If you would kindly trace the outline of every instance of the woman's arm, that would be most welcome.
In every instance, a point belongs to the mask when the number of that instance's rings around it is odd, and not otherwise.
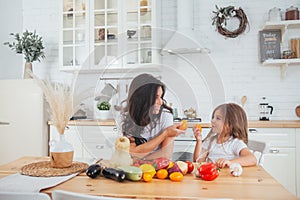
[[[178,127],[182,124],[177,124],[170,126],[166,129],[160,134],[154,138],[143,144],[136,146],[136,144],[135,143],[131,143],[130,146],[130,151],[131,155],[141,158],[145,157],[147,155],[152,152],[155,148],[161,144],[162,144],[162,147],[164,147],[168,146],[168,143],[173,140],[174,141],[174,137],[178,136],[178,135],[186,132],[178,129]],[[162,148],[162,151],[167,151],[169,156],[171,149],[168,149],[171,148],[171,147],[167,147],[167,148]],[[160,152],[166,154],[167,156],[166,152]],[[169,138],[173,138],[173,139],[169,139]],[[173,147],[172,148],[172,152],[173,151]],[[173,141],[172,144],[173,145]]]

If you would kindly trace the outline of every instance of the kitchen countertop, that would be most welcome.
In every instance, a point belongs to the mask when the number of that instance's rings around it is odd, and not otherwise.
[[[219,177],[213,181],[204,181],[191,174],[186,174],[181,182],[173,182],[167,179],[165,180],[160,180],[155,178],[150,182],[136,181],[130,181],[126,180],[121,183],[102,177],[92,179],[88,177],[83,173],[65,182],[53,187],[40,191],[50,195],[55,190],[62,190],[84,194],[102,196],[149,199],[204,199],[213,198],[246,199],[298,199],[294,195],[289,192],[281,185],[260,166],[255,166],[253,167],[244,167],[242,175],[239,177],[233,177],[230,173],[228,168],[221,169]],[[22,158],[0,166],[0,178],[16,173],[26,164],[39,161],[49,160],[49,157],[22,157]]]
[[[249,120],[248,123],[249,128],[300,128],[300,120],[277,120],[265,121],[253,120]],[[110,119],[108,120],[71,120],[68,124],[68,125],[79,126],[112,126],[116,125],[115,121],[114,119]],[[210,126],[210,122],[200,122],[200,123],[203,128],[209,128]],[[188,122],[188,126],[191,127],[195,126],[193,125],[199,122]],[[52,125],[52,121],[47,124]]]

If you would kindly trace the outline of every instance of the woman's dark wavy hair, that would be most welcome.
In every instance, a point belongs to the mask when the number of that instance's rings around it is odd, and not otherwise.
[[[172,113],[172,109],[166,105],[166,102],[163,98],[165,94],[166,87],[161,81],[149,74],[140,74],[132,80],[129,89],[128,93],[128,97],[126,101],[126,106],[121,113],[122,121],[122,131],[124,136],[133,137],[135,138],[137,145],[146,142],[140,135],[145,127],[151,123],[153,129],[155,127],[159,119],[164,108],[168,110]],[[153,106],[155,103],[157,93],[157,89],[162,86],[162,94],[163,104],[158,114],[153,114]]]

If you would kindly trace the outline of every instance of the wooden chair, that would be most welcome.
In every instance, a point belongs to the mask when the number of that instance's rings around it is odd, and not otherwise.
[[[181,160],[182,161],[189,161],[193,162],[193,153],[189,152],[174,152],[172,156],[172,160],[175,161]]]
[[[251,151],[252,149],[253,154],[257,157],[258,163],[257,161],[257,165],[263,166],[263,154],[265,153],[266,145],[267,147],[266,143],[258,141],[253,140],[249,140],[248,143],[248,147]]]
[[[102,196],[97,196],[84,194],[71,192],[67,191],[59,190],[54,190],[52,193],[52,200],[127,200],[129,199],[123,198],[108,197]]]
[[[3,200],[51,200],[49,196],[49,195],[42,193],[34,193],[16,192],[0,192],[0,199]]]

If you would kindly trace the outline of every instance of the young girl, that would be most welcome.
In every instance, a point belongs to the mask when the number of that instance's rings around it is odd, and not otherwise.
[[[194,152],[194,161],[198,162],[202,162],[209,161],[216,163],[217,166],[221,168],[226,167],[230,167],[231,163],[238,163],[242,166],[251,166],[256,165],[256,158],[250,151],[247,146],[248,140],[248,126],[246,114],[243,109],[239,105],[232,103],[229,103],[220,105],[213,111],[211,123],[212,127],[206,138],[203,140],[202,135],[199,129],[193,126],[194,135],[196,139],[196,144]]]
[[[173,120],[172,109],[167,106],[164,99],[165,91],[165,85],[159,80],[149,74],[141,74],[134,78],[130,85],[128,93],[127,104],[125,108],[122,112],[122,127],[123,135],[128,137],[131,141],[130,146],[130,152],[132,156],[147,159],[153,159],[159,157],[165,157],[171,159],[173,151],[174,137],[186,132],[179,129],[180,124],[176,125],[173,124]]]

